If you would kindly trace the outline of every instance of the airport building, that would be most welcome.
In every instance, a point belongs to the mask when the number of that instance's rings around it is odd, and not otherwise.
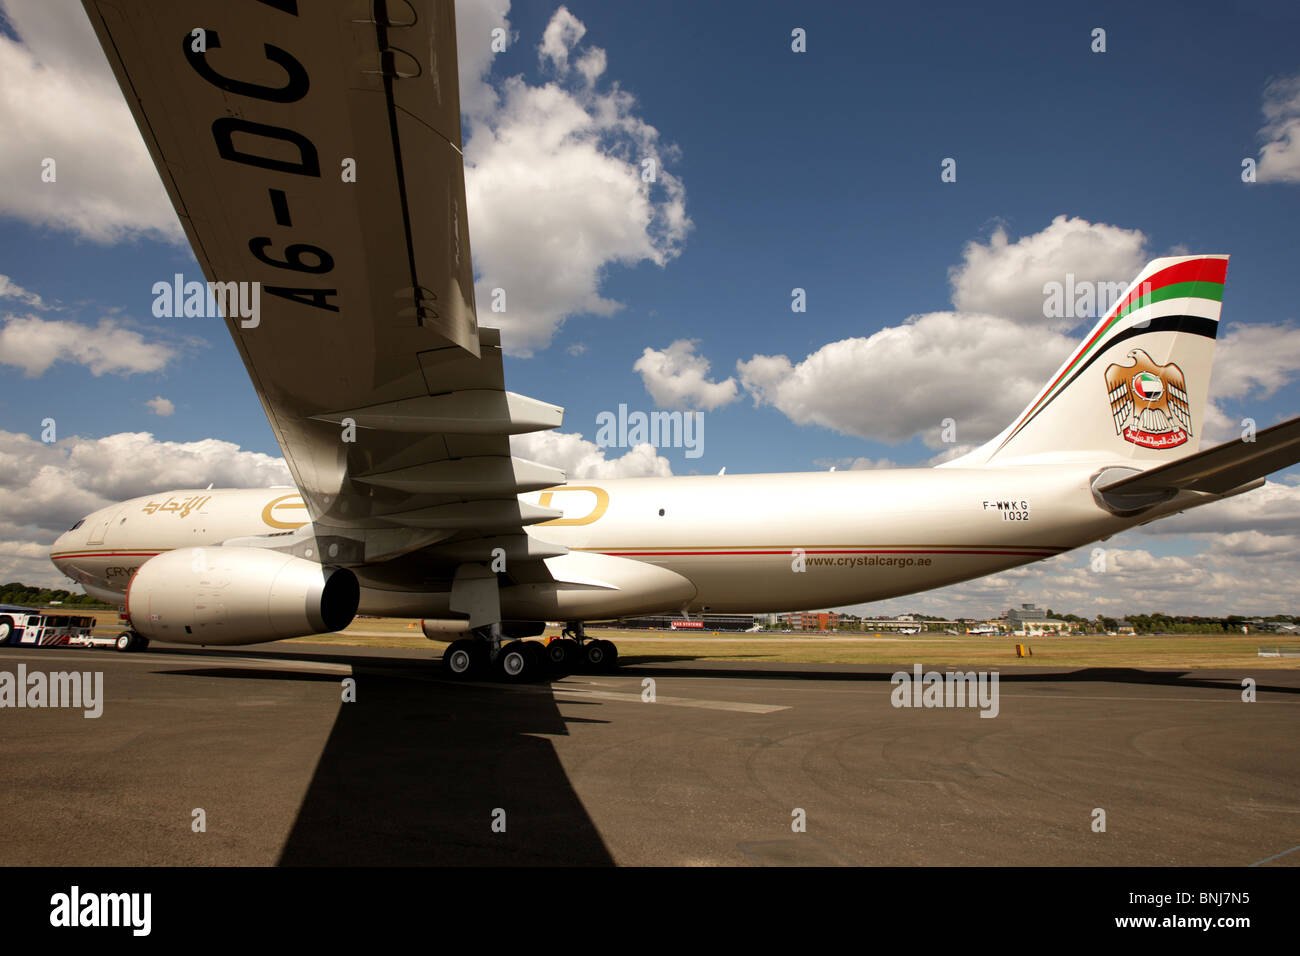
[[[1025,603],[1019,608],[1013,608],[1008,610],[1006,618],[1007,625],[1014,631],[1024,631],[1026,624],[1040,625],[1047,620],[1047,610],[1030,603]]]
[[[839,628],[841,616],[838,612],[820,611],[818,612],[790,612],[780,616],[781,628],[791,630],[821,631]]]

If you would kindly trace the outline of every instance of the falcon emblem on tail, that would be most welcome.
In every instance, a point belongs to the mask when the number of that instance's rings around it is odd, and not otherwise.
[[[1171,448],[1183,444],[1192,433],[1191,412],[1186,383],[1182,370],[1174,362],[1160,367],[1143,349],[1134,349],[1126,355],[1134,364],[1125,366],[1113,364],[1106,369],[1106,385],[1117,434],[1133,444],[1156,449]]]

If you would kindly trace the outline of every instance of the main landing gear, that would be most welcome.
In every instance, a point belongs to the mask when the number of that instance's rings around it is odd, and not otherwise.
[[[457,640],[448,646],[442,660],[444,671],[453,678],[484,678],[520,683],[568,674],[575,671],[608,672],[617,668],[618,652],[613,642],[586,638],[583,622],[571,622],[564,629],[561,637],[546,644],[529,640],[515,640],[503,644],[499,625],[476,628],[471,638]]]

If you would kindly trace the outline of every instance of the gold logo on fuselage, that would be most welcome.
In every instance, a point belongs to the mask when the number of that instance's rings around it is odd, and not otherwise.
[[[551,491],[542,492],[538,504],[543,507],[551,507],[552,496],[557,493],[578,492],[588,492],[594,495],[595,501],[594,506],[590,512],[580,517],[571,517],[567,516],[550,520],[539,524],[538,527],[553,526],[577,526],[592,524],[605,514],[609,504],[609,495],[605,489],[594,486],[563,486]]]
[[[268,502],[261,512],[261,520],[270,527],[282,530],[294,530],[308,523],[307,521],[285,521],[277,519],[273,513],[277,506],[282,510],[293,509],[306,509],[305,504],[299,494],[290,494],[279,497]]]

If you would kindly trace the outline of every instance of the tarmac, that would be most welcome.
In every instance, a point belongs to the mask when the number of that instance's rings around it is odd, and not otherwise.
[[[1021,668],[1000,673],[997,717],[984,718],[977,707],[893,707],[892,667],[660,660],[629,645],[616,675],[575,674],[549,683],[514,685],[447,681],[431,651],[293,644],[207,650],[157,645],[142,654],[75,648],[0,648],[0,671],[97,671],[103,674],[103,713],[88,719],[81,709],[0,708],[0,863],[7,865],[1065,865],[1300,865],[1300,671],[1187,671]],[[1242,678],[1254,676],[1256,701],[1243,702]],[[344,701],[347,677],[355,679],[355,701]]]

